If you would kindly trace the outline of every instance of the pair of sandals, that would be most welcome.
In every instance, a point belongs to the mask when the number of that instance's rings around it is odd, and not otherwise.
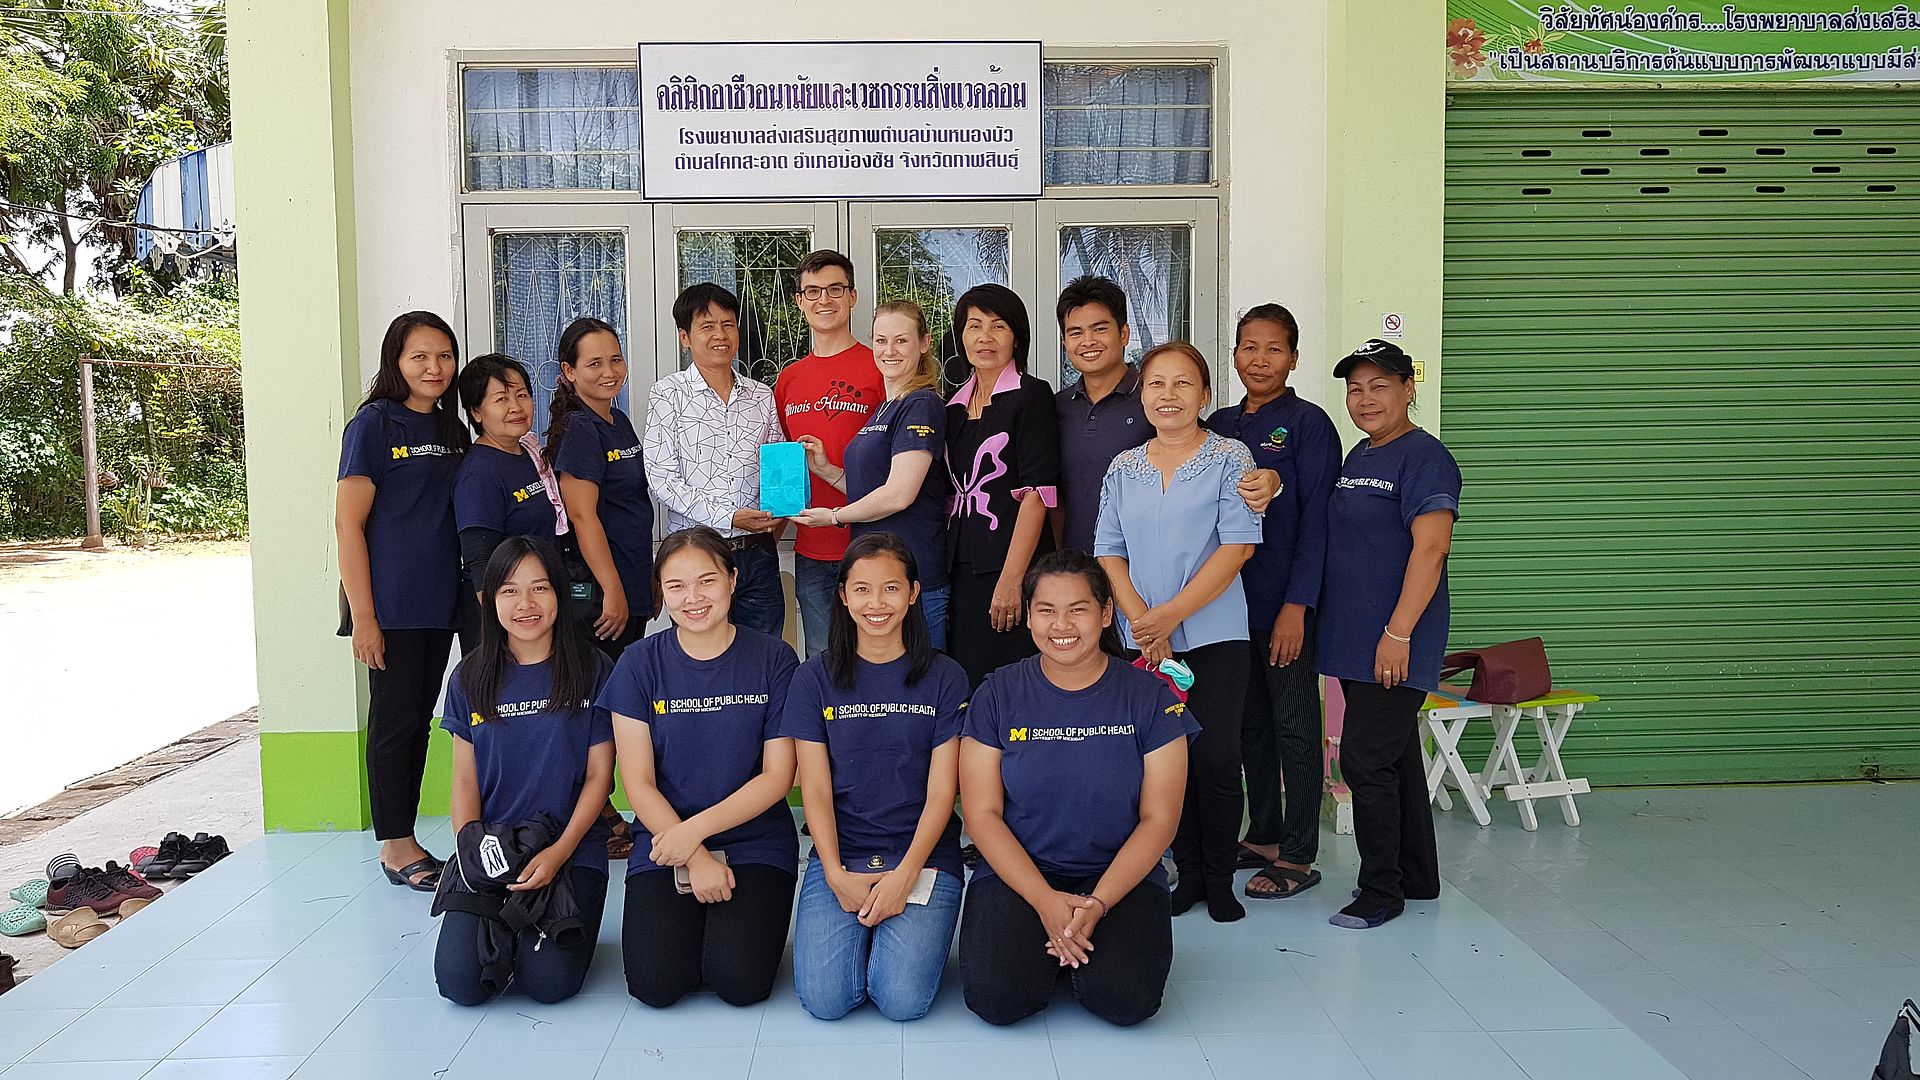
[[[1320,883],[1323,878],[1319,870],[1310,868],[1304,871],[1272,862],[1242,843],[1238,851],[1236,869],[1258,869],[1242,892],[1247,898],[1259,900],[1278,900],[1294,897]],[[1274,887],[1269,890],[1255,890],[1252,880],[1265,880]]]

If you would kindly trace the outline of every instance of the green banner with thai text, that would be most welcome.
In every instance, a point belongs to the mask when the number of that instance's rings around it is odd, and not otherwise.
[[[1529,3],[1524,0],[1447,0],[1446,64],[1452,82],[1526,81],[1604,83],[1687,81],[1718,82],[1920,82],[1920,12],[1908,4],[1873,0],[1845,4],[1815,0],[1739,3],[1680,2],[1655,6],[1617,2]]]

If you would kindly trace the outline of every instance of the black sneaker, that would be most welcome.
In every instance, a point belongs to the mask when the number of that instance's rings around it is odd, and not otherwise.
[[[179,863],[185,852],[186,838],[177,832],[169,832],[159,845],[157,854],[144,859],[134,868],[149,880],[163,880],[172,876],[172,870]]]
[[[104,915],[116,912],[120,904],[131,897],[113,886],[98,869],[78,868],[73,872],[63,877],[50,890],[46,907],[49,912],[74,910],[84,907],[92,908],[96,913]]]
[[[0,996],[15,988],[15,972],[16,958],[8,954],[0,953]]]
[[[196,875],[232,852],[222,836],[199,833],[184,845],[184,853],[181,858],[170,870],[170,877],[185,878]]]
[[[120,866],[115,862],[109,860],[101,875],[110,886],[127,896],[150,900],[160,898],[163,894],[162,890],[148,883],[126,868]]]

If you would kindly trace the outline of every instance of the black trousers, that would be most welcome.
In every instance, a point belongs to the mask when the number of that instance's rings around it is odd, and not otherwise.
[[[1038,650],[1024,621],[1005,632],[996,631],[991,624],[990,611],[992,595],[999,579],[998,567],[981,573],[966,565],[957,566],[950,578],[948,652],[965,670],[971,687],[977,688],[986,676],[999,668],[1036,654]]]
[[[555,1003],[576,995],[584,983],[594,954],[608,889],[608,875],[587,868],[571,867],[568,871],[587,939],[569,949],[551,941],[541,942],[535,930],[522,931],[518,941],[512,984],[531,999],[543,1003]],[[468,912],[445,911],[435,952],[435,976],[441,997],[460,1005],[479,1005],[490,999],[496,991],[482,982],[478,940],[482,917]]]
[[[736,883],[731,900],[712,904],[700,903],[693,895],[676,892],[673,871],[661,868],[627,877],[622,943],[625,972],[631,996],[656,1009],[670,1006],[687,994],[705,987],[730,1005],[749,1005],[769,997],[786,945],[797,881],[795,871],[750,864],[732,867]]]
[[[365,750],[369,799],[376,839],[383,841],[406,838],[414,834],[434,709],[448,666],[455,633],[449,629],[405,629],[384,631],[385,669],[369,669],[370,695]]]
[[[1167,890],[1145,880],[1110,909],[1095,929],[1089,962],[1077,969],[1062,967],[1046,950],[1047,934],[1035,910],[998,876],[975,877],[967,887],[958,940],[963,996],[969,1010],[996,1026],[1012,1024],[1045,1010],[1059,977],[1068,975],[1075,997],[1095,1016],[1120,1026],[1139,1024],[1159,1012],[1173,957],[1171,912]],[[1048,884],[1065,893],[1088,893],[1098,884],[1099,876],[1075,877],[1047,874]]]
[[[648,622],[644,612],[630,611],[629,619],[621,635],[611,640],[604,640],[595,635],[592,629],[592,621],[598,617],[597,606],[590,616],[585,617],[588,635],[591,643],[611,660],[617,663],[626,648],[643,637]]]
[[[1249,676],[1248,641],[1220,641],[1174,655],[1192,670],[1195,679],[1188,699],[1188,712],[1203,729],[1189,744],[1189,762],[1183,810],[1171,850],[1182,879],[1225,884],[1230,890],[1236,861],[1243,806],[1241,779],[1241,723]]]
[[[1285,668],[1270,665],[1271,626],[1255,632],[1251,644],[1251,664],[1242,731],[1242,752],[1250,820],[1244,837],[1248,844],[1276,844],[1282,861],[1304,865],[1316,861],[1319,841],[1319,819],[1324,785],[1323,720],[1315,658],[1317,619],[1311,609],[1307,614],[1301,655]]]
[[[1376,683],[1342,679],[1346,707],[1339,761],[1342,775],[1352,793],[1356,848],[1360,856],[1357,903],[1399,909],[1407,899],[1428,900],[1438,898],[1440,881],[1435,833],[1418,728],[1418,712],[1427,692],[1404,684],[1387,690]]]

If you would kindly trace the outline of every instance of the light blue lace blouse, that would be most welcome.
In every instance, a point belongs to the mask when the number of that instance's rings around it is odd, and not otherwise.
[[[1116,457],[1104,477],[1093,554],[1128,558],[1131,582],[1150,608],[1173,599],[1221,544],[1259,544],[1262,539],[1261,517],[1250,511],[1237,489],[1242,476],[1256,468],[1248,448],[1240,441],[1210,433],[1199,450],[1177,469],[1163,493],[1160,472],[1149,461],[1145,444]],[[1169,643],[1176,653],[1223,641],[1249,640],[1246,597],[1238,574],[1224,593],[1180,624]],[[1124,617],[1117,615],[1122,638],[1128,648],[1137,648]]]

